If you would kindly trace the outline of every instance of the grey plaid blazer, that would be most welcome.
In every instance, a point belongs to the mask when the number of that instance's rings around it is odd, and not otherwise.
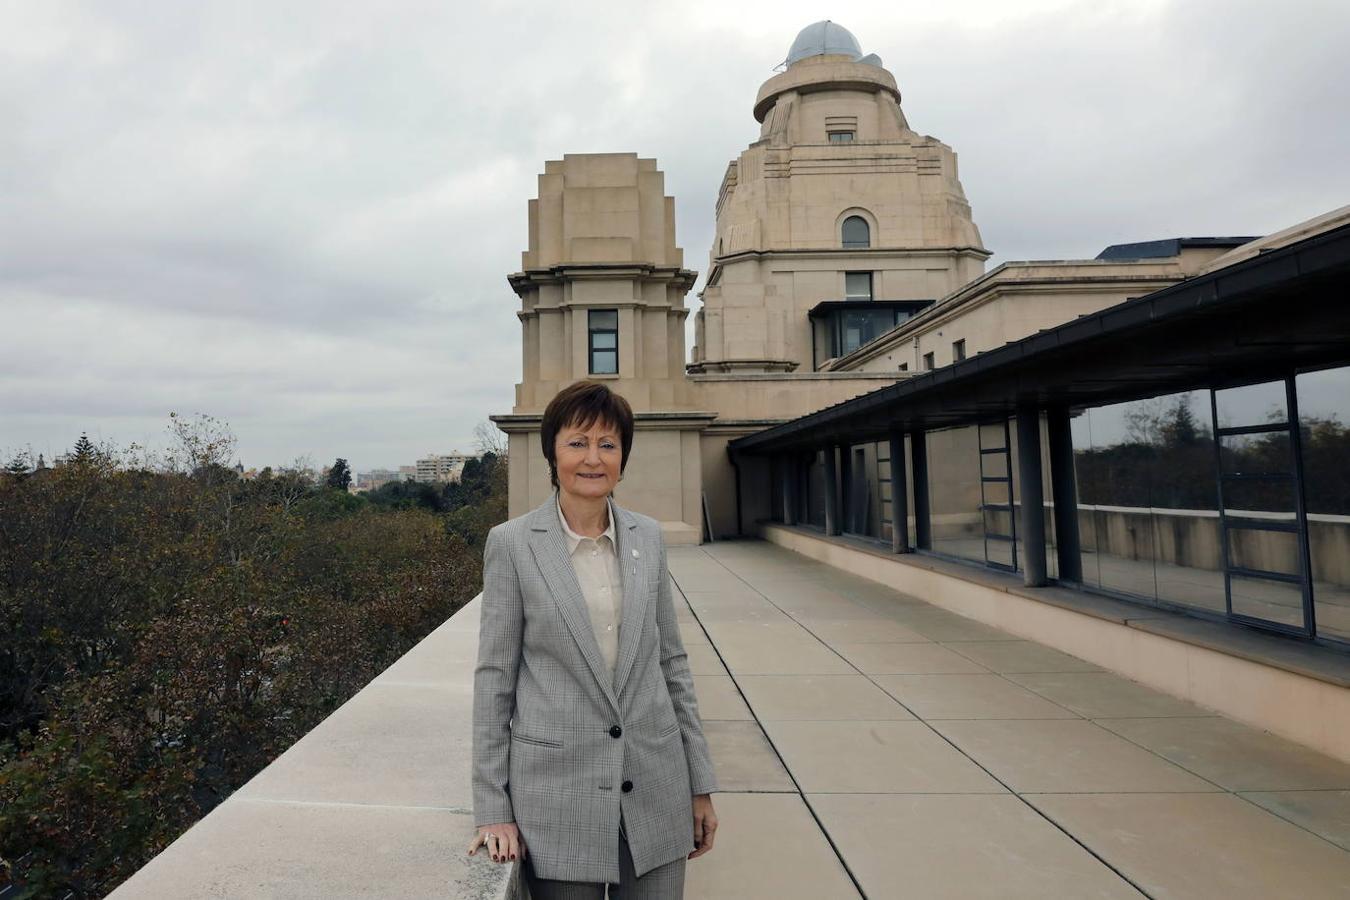
[[[562,530],[553,494],[536,510],[492,528],[486,539],[478,657],[474,685],[472,776],[476,825],[515,821],[539,879],[617,883],[620,811],[637,875],[686,855],[693,850],[691,796],[717,790],[673,605],[664,542],[657,520],[614,505],[618,559],[624,588],[617,662],[612,680],[598,648]]]

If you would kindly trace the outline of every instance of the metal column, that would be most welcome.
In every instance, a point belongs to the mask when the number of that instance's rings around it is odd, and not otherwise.
[[[915,513],[915,544],[918,549],[932,550],[926,439],[924,430],[915,430],[910,433],[912,479],[913,483],[913,502]]]
[[[852,532],[856,530],[853,526],[856,515],[851,499],[854,474],[852,470],[852,454],[850,445],[846,443],[840,443],[833,449],[837,450],[839,471],[838,488],[839,533]]]
[[[892,549],[897,554],[910,552],[908,529],[908,500],[905,474],[907,469],[904,451],[904,432],[897,430],[892,430],[889,436],[891,491]]]
[[[1017,410],[1017,440],[1019,484],[1021,496],[1020,531],[1023,558],[1024,584],[1030,587],[1044,586],[1047,582],[1045,543],[1045,511],[1041,469],[1040,420],[1039,410],[1033,407],[1024,407]]]
[[[823,479],[824,483],[825,523],[825,534],[830,535],[837,535],[841,534],[839,516],[838,491],[838,468],[836,464],[836,447],[832,444],[826,446],[823,451],[824,463]]]
[[[1073,450],[1069,411],[1067,407],[1059,406],[1047,409],[1047,432],[1054,517],[1054,530],[1057,553],[1058,576],[1061,581],[1082,583],[1082,563]]]

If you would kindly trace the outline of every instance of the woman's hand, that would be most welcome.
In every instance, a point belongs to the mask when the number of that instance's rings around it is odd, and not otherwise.
[[[475,855],[479,846],[485,846],[494,862],[508,862],[526,856],[526,849],[516,824],[512,822],[480,826],[468,849],[468,855]]]
[[[714,844],[716,830],[718,826],[718,820],[709,794],[701,794],[693,796],[693,817],[695,850],[689,854],[688,859],[694,859],[711,850]]]

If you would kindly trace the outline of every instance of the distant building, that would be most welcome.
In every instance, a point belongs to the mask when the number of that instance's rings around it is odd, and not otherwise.
[[[473,455],[450,454],[448,455],[433,455],[417,460],[415,470],[415,480],[421,483],[437,483],[458,482],[466,462],[477,457]]]
[[[389,483],[412,479],[404,477],[401,471],[382,469],[373,469],[357,475],[354,484],[356,492],[375,490]],[[414,467],[400,467],[413,470],[410,474],[415,474]]]

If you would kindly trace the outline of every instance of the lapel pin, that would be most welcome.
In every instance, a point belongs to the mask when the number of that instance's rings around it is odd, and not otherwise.
[[[632,552],[632,556],[639,559],[640,555],[639,551],[635,548],[633,548],[631,552]]]

